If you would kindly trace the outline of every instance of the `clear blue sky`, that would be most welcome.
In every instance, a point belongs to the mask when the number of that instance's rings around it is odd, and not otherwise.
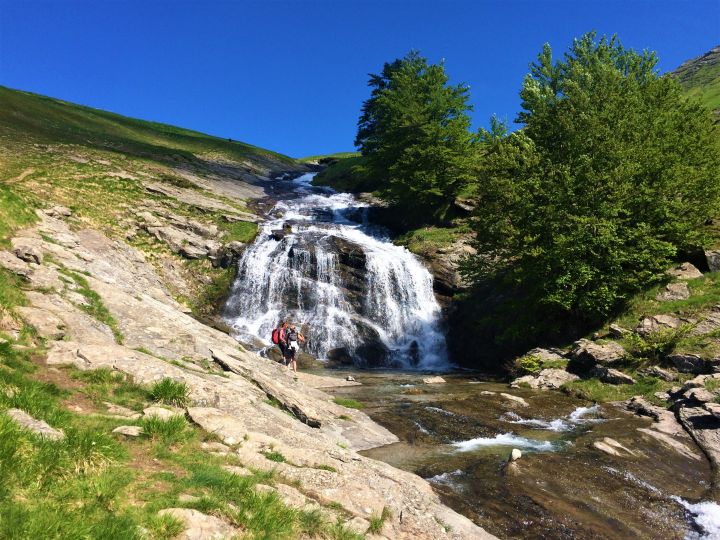
[[[0,84],[141,118],[170,123],[254,144],[295,156],[351,150],[360,106],[367,95],[367,74],[414,48],[434,62],[444,58],[452,81],[470,84],[475,126],[486,125],[491,113],[512,121],[520,107],[517,94],[528,65],[547,41],[559,55],[576,36],[593,29],[601,33],[617,33],[627,47],[657,50],[662,73],[720,44],[720,0],[566,0],[428,1],[273,0],[259,1],[74,1],[0,0]]]

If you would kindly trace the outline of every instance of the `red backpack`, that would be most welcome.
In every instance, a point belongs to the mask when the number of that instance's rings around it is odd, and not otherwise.
[[[271,335],[272,343],[273,343],[277,345],[280,343],[281,339],[283,336],[283,330],[280,328],[275,328],[272,332],[272,337]]]

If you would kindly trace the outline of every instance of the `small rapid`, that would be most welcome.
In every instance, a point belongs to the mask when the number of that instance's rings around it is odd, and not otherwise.
[[[385,231],[367,223],[367,204],[358,201],[354,196],[311,187],[313,172],[294,180],[297,197],[278,202],[270,213],[270,219],[264,223],[255,242],[245,251],[239,263],[238,273],[223,314],[241,341],[260,340],[267,345],[270,332],[280,321],[288,320],[297,324],[308,338],[306,350],[320,360],[330,359],[363,367],[390,367],[440,370],[448,367],[445,339],[440,320],[440,309],[433,292],[433,278],[426,268],[405,248],[392,244]]]

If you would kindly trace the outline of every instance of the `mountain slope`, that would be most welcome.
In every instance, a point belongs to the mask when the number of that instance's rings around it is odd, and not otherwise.
[[[686,90],[689,95],[698,98],[715,113],[716,117],[720,120],[720,45],[699,57],[689,60],[683,64],[672,73]]]

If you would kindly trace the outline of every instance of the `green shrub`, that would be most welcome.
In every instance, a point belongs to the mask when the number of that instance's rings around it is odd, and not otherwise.
[[[168,378],[164,378],[152,386],[150,390],[150,396],[154,401],[171,405],[183,407],[187,405],[189,401],[189,390],[187,386],[184,382],[175,380]]]
[[[679,343],[686,337],[695,326],[691,324],[683,324],[676,328],[666,328],[655,331],[644,337],[636,333],[630,333],[624,339],[627,351],[631,357],[637,360],[647,360],[656,363],[661,362],[666,357],[674,352]]]
[[[527,355],[517,359],[516,363],[517,371],[522,375],[527,375],[529,374],[534,375],[539,373],[543,368],[541,357],[537,355]]]
[[[390,509],[385,505],[380,515],[373,514],[370,518],[368,532],[374,534],[381,534],[384,524],[386,520],[392,517],[392,513]]]
[[[282,463],[286,462],[286,459],[284,455],[279,452],[275,451],[268,451],[264,453],[264,454],[267,459],[271,461]]]

